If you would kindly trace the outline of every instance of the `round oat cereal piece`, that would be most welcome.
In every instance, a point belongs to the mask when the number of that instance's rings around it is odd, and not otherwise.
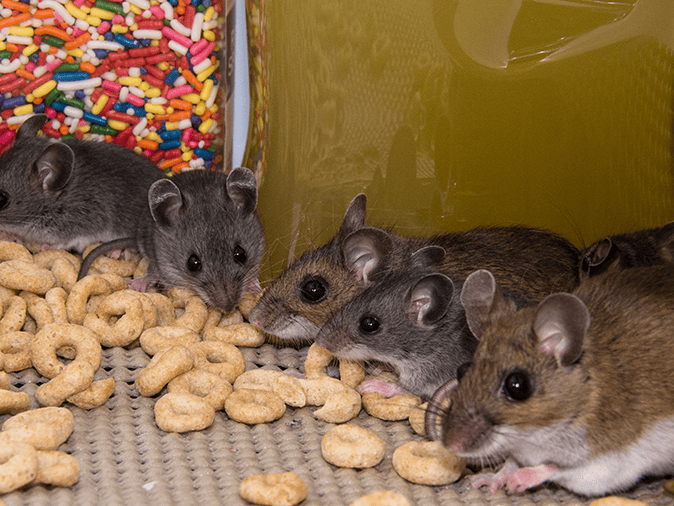
[[[109,347],[129,345],[141,335],[145,326],[145,320],[142,303],[130,290],[112,292],[97,307],[95,311],[88,313],[83,320],[83,326],[94,332],[102,346]],[[113,324],[113,317],[117,318]]]
[[[34,260],[33,256],[27,248],[21,244],[9,241],[0,241],[0,262],[4,262],[10,260],[22,260],[28,262],[33,262]]]
[[[388,490],[379,490],[361,497],[348,506],[410,506],[409,502],[405,496],[399,493]]]
[[[219,341],[231,344],[236,346],[253,347],[261,347],[265,342],[265,335],[249,323],[234,323],[224,327],[214,326],[206,327],[203,332],[203,339],[206,341]]]
[[[242,498],[255,504],[266,506],[295,506],[307,498],[307,487],[303,480],[297,475],[291,472],[284,473],[266,474],[257,474],[246,477],[241,483],[239,489],[239,493]]]
[[[14,372],[23,370],[32,366],[30,351],[31,344],[35,337],[32,333],[21,331],[15,331],[0,334],[0,353],[4,358],[4,372]]]
[[[314,412],[314,416],[319,419],[331,423],[343,423],[352,419],[357,416],[361,409],[361,397],[359,393],[352,388],[345,387],[343,391],[336,393],[328,398],[323,406]]]
[[[26,411],[30,408],[30,396],[24,392],[12,391],[4,389],[0,389],[0,414],[15,414]]]
[[[25,442],[40,450],[55,450],[68,439],[74,428],[74,418],[71,412],[66,408],[44,407],[20,413],[11,417],[4,422],[0,434],[2,441],[8,439]]]
[[[164,386],[168,384],[171,380],[188,371],[194,367],[194,356],[189,349],[181,345],[177,345],[159,352],[152,358],[145,368],[140,371],[136,377],[135,384],[137,390],[143,396],[152,396],[160,392]]]
[[[388,421],[396,421],[403,420],[409,417],[413,409],[421,404],[421,398],[412,394],[404,394],[398,395],[388,398],[377,392],[367,393],[362,395],[362,404],[367,413],[377,418]]]
[[[308,349],[304,365],[305,380],[315,380],[327,376],[327,367],[333,359],[333,355],[327,350],[314,343]]]
[[[167,386],[168,393],[188,393],[201,397],[214,407],[216,411],[223,409],[227,398],[232,392],[232,385],[221,377],[208,371],[201,369],[193,369],[171,380]]]
[[[340,381],[349,387],[354,389],[361,383],[362,383],[365,377],[365,370],[362,362],[356,362],[345,360],[340,360],[339,365]]]
[[[19,331],[24,325],[26,319],[27,307],[27,302],[21,297],[17,296],[13,296],[8,298],[4,305],[4,312],[0,311],[2,318],[0,321],[0,335],[9,332]]]
[[[408,418],[410,425],[414,432],[422,436],[426,436],[425,425],[425,414],[429,402],[426,402],[412,409]]]
[[[250,424],[258,424],[270,422],[277,420],[285,413],[286,405],[277,393],[270,391],[241,388],[233,391],[225,401],[225,410],[228,416],[238,422]]]
[[[75,485],[79,479],[80,471],[80,465],[78,460],[73,456],[60,451],[37,451],[38,468],[36,477],[32,483],[64,487],[69,487]]]
[[[355,425],[346,424],[336,426],[328,431],[322,438],[321,447],[323,458],[328,462],[338,467],[361,468],[373,467],[383,460],[385,452],[385,442],[372,431]]]
[[[646,503],[637,500],[633,500],[621,497],[615,496],[610,496],[602,498],[593,501],[589,506],[647,506]]]
[[[239,310],[244,317],[248,320],[250,313],[255,306],[259,301],[262,296],[262,292],[258,293],[252,293],[248,291],[244,291],[241,296],[238,305]]]
[[[208,427],[213,423],[215,416],[215,409],[204,399],[196,395],[179,393],[168,393],[157,400],[154,410],[155,412],[155,420],[159,428],[167,432],[180,432],[197,431],[202,430]]]
[[[435,486],[445,485],[453,483],[459,479],[466,465],[466,460],[450,453],[438,442],[420,442],[410,441],[397,448],[393,453],[392,462],[395,471],[403,478],[413,483]]]
[[[66,302],[66,306],[68,317],[71,323],[81,325],[87,313],[86,307],[88,301],[91,296],[100,295],[109,295],[113,291],[109,281],[98,275],[87,275],[73,285]]]
[[[37,451],[29,444],[18,441],[4,441],[0,448],[0,494],[8,493],[29,483],[36,477],[38,468]]]
[[[194,363],[195,367],[207,370],[223,378],[231,384],[234,384],[236,378],[244,372],[245,368],[245,360],[239,349],[233,345],[216,341],[203,341],[191,344],[187,347],[194,354]]]
[[[113,377],[108,378],[103,380],[93,381],[91,385],[86,389],[73,395],[69,396],[66,400],[80,408],[86,410],[92,409],[103,405],[110,397],[113,393],[115,388],[115,381]]]
[[[188,346],[192,344],[200,341],[199,334],[190,329],[171,325],[172,326],[164,326],[154,327],[143,331],[139,339],[140,344],[142,348],[147,354],[152,356],[165,349],[178,345]]]
[[[43,295],[55,285],[56,280],[53,274],[50,270],[39,267],[31,260],[30,262],[23,260],[11,260],[0,263],[0,278],[2,285],[8,288],[16,290],[24,290]]]

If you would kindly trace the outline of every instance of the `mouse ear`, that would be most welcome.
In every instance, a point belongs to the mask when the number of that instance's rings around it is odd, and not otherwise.
[[[151,186],[148,192],[148,198],[150,210],[153,218],[160,226],[168,226],[177,219],[179,214],[183,207],[183,201],[181,193],[178,187],[169,178],[163,178],[154,182]]]
[[[487,320],[492,311],[497,310],[502,307],[503,301],[501,290],[491,272],[483,269],[474,272],[468,276],[463,285],[461,296],[461,302],[464,308],[468,325],[474,336],[479,340],[486,326]]]
[[[387,265],[392,247],[392,241],[389,235],[385,232],[376,228],[367,227],[354,232],[347,237],[342,246],[342,252],[345,264],[350,271],[354,273],[356,278],[360,281],[367,283],[373,275]]]
[[[534,318],[533,329],[539,340],[539,350],[545,354],[553,354],[561,367],[567,367],[576,362],[582,353],[584,338],[590,325],[591,316],[585,304],[577,296],[567,293],[555,293],[547,297],[539,304]]]
[[[366,209],[367,199],[365,194],[361,193],[352,199],[346,211],[341,225],[337,235],[344,237],[366,226]]]
[[[65,144],[60,142],[52,142],[42,152],[31,168],[31,188],[39,191],[52,192],[59,191],[65,187],[71,176],[74,164],[74,154],[71,148]]]
[[[610,238],[606,237],[590,246],[583,255],[581,263],[581,273],[586,275],[587,277],[598,274],[600,272],[599,268],[609,260],[609,258],[613,259],[618,252]]]
[[[252,171],[245,167],[239,167],[231,170],[227,178],[227,193],[238,209],[242,210],[244,213],[249,214],[254,212],[257,205],[257,182]]]
[[[47,114],[35,114],[24,121],[18,129],[14,142],[20,142],[26,139],[31,139],[37,136],[37,133],[48,119]]]
[[[424,277],[415,284],[410,293],[409,305],[407,311],[418,324],[431,325],[435,323],[446,314],[454,295],[454,285],[450,278],[440,273],[436,273]]]
[[[422,248],[413,253],[410,258],[410,265],[418,267],[428,267],[437,265],[443,261],[446,255],[446,250],[440,246],[431,245]]]

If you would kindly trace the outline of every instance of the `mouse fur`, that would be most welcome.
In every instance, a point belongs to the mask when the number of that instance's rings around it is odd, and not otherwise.
[[[139,215],[143,214],[147,205],[147,193],[152,183],[165,176],[152,161],[141,155],[118,145],[72,139],[61,141],[37,135],[48,116],[40,114],[30,117],[21,125],[10,148],[0,156],[0,230],[13,235],[24,241],[47,244],[57,248],[81,252],[91,243],[108,241],[128,236],[130,230],[134,230]],[[110,188],[119,189],[115,194]]]
[[[343,222],[334,238],[323,246],[306,251],[269,285],[250,316],[252,324],[285,341],[298,342],[313,340],[320,329],[338,309],[376,279],[392,271],[406,268],[411,254],[425,246],[436,245],[445,249],[446,255],[438,265],[439,271],[454,279],[464,279],[477,268],[492,268],[505,288],[531,302],[538,302],[546,295],[555,291],[572,290],[578,283],[579,250],[563,237],[550,232],[524,227],[489,227],[427,237],[405,237],[388,230],[370,226],[366,223],[366,196],[360,193],[352,201],[346,211]]]
[[[619,270],[634,267],[643,267],[668,263],[674,263],[674,221],[663,226],[627,233],[611,235],[597,241],[581,252],[580,278],[585,279],[606,272]]]
[[[450,394],[451,406],[446,413],[439,410],[436,397],[428,411],[438,410],[442,441],[452,452],[483,464],[493,464],[507,458],[504,468],[495,475],[477,475],[472,485],[489,485],[492,492],[506,485],[514,493],[550,481],[579,494],[593,496],[629,489],[645,475],[664,475],[674,471],[674,296],[674,266],[655,266],[604,274],[585,281],[572,293],[551,294],[538,305],[516,310],[512,303],[504,300],[492,274],[483,270],[472,274],[463,285],[462,298],[468,323],[480,341],[470,367]]]

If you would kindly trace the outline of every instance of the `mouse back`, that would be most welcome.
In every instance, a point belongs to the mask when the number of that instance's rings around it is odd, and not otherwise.
[[[145,157],[121,146],[100,142],[71,139],[61,141],[38,135],[38,131],[47,119],[45,114],[30,116],[19,128],[13,144],[0,158],[0,229],[27,241],[45,243],[61,248],[81,250],[92,242],[105,242],[134,234],[139,215],[148,215],[147,192],[152,182],[164,176],[155,164]]]
[[[582,280],[606,272],[619,270],[634,267],[643,267],[668,263],[674,263],[674,221],[661,227],[642,230],[634,232],[608,236],[595,242],[584,250],[581,255],[580,274]]]
[[[244,291],[259,292],[258,272],[265,250],[265,241],[262,226],[255,212],[257,201],[257,187],[254,176],[248,168],[232,169],[229,175],[213,171],[187,171],[156,182],[151,187],[147,196],[152,218],[140,228],[138,240],[142,253],[150,260],[151,270],[148,274],[167,286],[185,286],[193,289],[208,303],[226,312],[233,310]]]

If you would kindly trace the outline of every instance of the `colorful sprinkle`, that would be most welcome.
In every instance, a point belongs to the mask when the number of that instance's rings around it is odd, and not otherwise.
[[[223,120],[219,101],[223,85],[218,58],[221,47],[217,23],[223,23],[224,0],[214,4],[211,0],[36,0],[26,1],[2,0],[0,23],[0,113],[5,126],[0,131],[0,154],[10,145],[21,122],[32,114],[44,112],[52,120],[43,127],[44,134],[56,138],[92,138],[129,147],[143,154],[168,171],[212,166],[222,162]]]

